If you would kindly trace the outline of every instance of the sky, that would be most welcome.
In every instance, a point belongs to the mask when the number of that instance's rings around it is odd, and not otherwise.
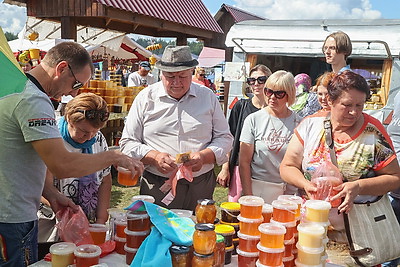
[[[212,15],[216,13],[223,3],[236,7],[265,18],[272,19],[400,19],[400,0],[225,0],[221,1],[215,0],[203,0],[203,2],[209,10]],[[5,4],[0,0],[0,27],[2,27],[4,32],[11,32],[16,34],[23,28],[26,18],[26,8]]]

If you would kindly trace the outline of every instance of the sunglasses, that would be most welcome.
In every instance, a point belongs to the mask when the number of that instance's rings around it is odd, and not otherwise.
[[[96,110],[77,110],[77,112],[83,113],[86,119],[90,120],[94,120],[98,118],[99,118],[101,122],[104,122],[108,120],[109,116],[109,112],[101,110],[102,111]]]
[[[81,88],[81,86],[82,88],[84,84],[78,81],[72,70],[71,66],[68,63],[69,70],[70,70],[73,77],[74,77],[75,81],[74,85],[71,87],[75,90],[77,90]]]
[[[267,88],[264,89],[264,90],[267,97],[271,97],[273,94],[278,99],[282,99],[288,94],[284,91],[275,91],[271,89]]]
[[[246,79],[248,80],[246,81],[248,85],[254,85],[257,80],[258,84],[265,84],[266,81],[268,77],[266,76],[259,76],[261,77],[254,78],[250,77]]]
[[[199,76],[204,77],[206,77],[206,74],[199,74]]]

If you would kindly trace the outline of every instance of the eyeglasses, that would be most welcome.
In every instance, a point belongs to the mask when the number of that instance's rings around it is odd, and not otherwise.
[[[266,81],[268,77],[266,76],[261,76],[256,78],[251,77],[247,78],[247,81],[246,81],[248,85],[254,85],[257,80],[258,84],[265,84]]]
[[[102,110],[77,110],[77,112],[83,113],[86,119],[90,120],[94,120],[98,118],[97,117],[99,118],[101,122],[104,122],[108,120],[109,116],[109,112]]]
[[[206,74],[199,74],[199,76],[204,77],[206,77]]]
[[[74,85],[71,87],[75,90],[77,90],[81,88],[81,86],[82,88],[84,84],[78,81],[72,70],[71,66],[68,63],[68,67],[71,72],[72,76],[74,77],[75,81]]]
[[[267,88],[264,89],[264,90],[267,97],[271,97],[273,94],[278,99],[282,99],[288,94],[284,91],[275,91],[271,89]]]

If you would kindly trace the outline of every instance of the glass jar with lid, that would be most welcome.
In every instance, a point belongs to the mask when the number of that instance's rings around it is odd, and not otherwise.
[[[199,223],[195,225],[195,231],[193,235],[193,243],[194,251],[200,254],[206,255],[209,254],[213,253],[216,243],[216,239],[215,226],[212,224],[203,224]]]
[[[215,201],[211,199],[199,199],[195,211],[197,223],[213,223],[216,218],[217,211],[215,205]]]
[[[185,246],[177,245],[172,245],[170,248],[171,255],[172,261],[172,266],[175,267],[185,267],[190,266],[189,247]]]
[[[194,252],[193,255],[192,263],[192,267],[209,267],[213,266],[214,262],[214,255],[213,253],[205,255]]]

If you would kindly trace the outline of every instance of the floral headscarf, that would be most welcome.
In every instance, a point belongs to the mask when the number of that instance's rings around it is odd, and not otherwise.
[[[299,73],[301,74],[298,74],[294,77],[296,89],[296,95],[298,95],[304,92],[309,92],[309,90],[311,87],[311,79],[309,75],[304,73]]]

